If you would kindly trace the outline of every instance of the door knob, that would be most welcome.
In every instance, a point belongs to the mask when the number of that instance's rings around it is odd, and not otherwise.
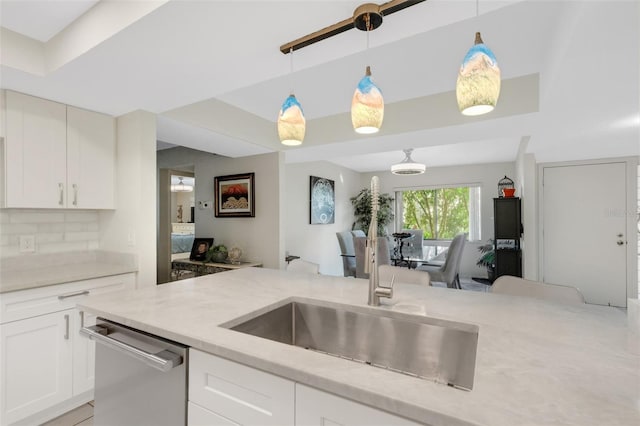
[[[623,246],[624,242],[620,240],[618,242],[617,240],[617,245],[621,246],[622,244]]]

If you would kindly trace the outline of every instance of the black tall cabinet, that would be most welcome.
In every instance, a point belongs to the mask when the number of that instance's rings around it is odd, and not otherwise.
[[[517,197],[506,197],[502,198],[494,198],[494,227],[495,249],[495,278],[504,275],[508,275],[522,277],[522,259],[520,241],[522,232],[521,217],[521,200]]]

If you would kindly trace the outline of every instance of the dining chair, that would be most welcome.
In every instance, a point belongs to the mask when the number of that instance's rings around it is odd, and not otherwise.
[[[356,277],[356,261],[355,254],[354,241],[352,231],[345,231],[341,232],[337,232],[336,234],[340,247],[343,264],[343,273],[345,277]]]
[[[461,233],[454,237],[448,249],[444,264],[441,266],[434,266],[426,265],[418,267],[417,269],[429,272],[432,281],[439,282],[445,282],[448,288],[455,288],[460,289],[459,270],[466,240],[466,233]]]
[[[411,237],[404,240],[402,244],[403,244],[402,252],[404,258],[423,259],[423,237],[424,235],[423,230],[409,229],[403,229],[402,232],[411,234]]]
[[[367,261],[366,256],[366,247],[367,237],[356,237],[354,240],[355,251],[356,269],[356,278],[368,278],[369,274],[365,272],[365,266]],[[389,247],[389,241],[387,237],[378,237],[378,252],[377,265],[385,265],[391,263],[391,259]]]
[[[382,285],[389,286],[393,279],[393,283],[405,283],[431,286],[430,274],[426,271],[414,269],[409,269],[405,267],[395,266],[385,264],[378,267],[379,280]]]
[[[286,266],[286,270],[292,272],[302,272],[312,274],[319,274],[319,264],[300,259],[294,259]]]
[[[530,297],[567,304],[584,304],[585,300],[581,292],[576,288],[571,286],[551,284],[535,281],[507,275],[503,275],[496,279],[490,289],[491,293]]]

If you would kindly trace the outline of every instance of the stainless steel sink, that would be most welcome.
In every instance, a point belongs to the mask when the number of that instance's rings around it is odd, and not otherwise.
[[[478,327],[473,325],[364,307],[294,300],[264,312],[257,312],[222,325],[229,329],[259,337],[364,363],[468,390],[472,389],[473,385],[478,334]]]

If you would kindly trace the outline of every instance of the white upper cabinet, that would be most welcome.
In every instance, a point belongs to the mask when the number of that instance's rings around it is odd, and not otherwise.
[[[7,90],[6,95],[5,166],[5,207],[40,208],[65,208],[66,168],[66,105],[13,92]]]
[[[115,209],[115,165],[116,151],[115,120],[110,116],[6,90],[5,96],[4,185],[4,208],[60,208]]]
[[[113,118],[109,116],[73,107],[67,105],[67,208],[96,209],[112,209],[115,205],[114,195],[115,179],[115,157],[116,151],[115,122]]]

